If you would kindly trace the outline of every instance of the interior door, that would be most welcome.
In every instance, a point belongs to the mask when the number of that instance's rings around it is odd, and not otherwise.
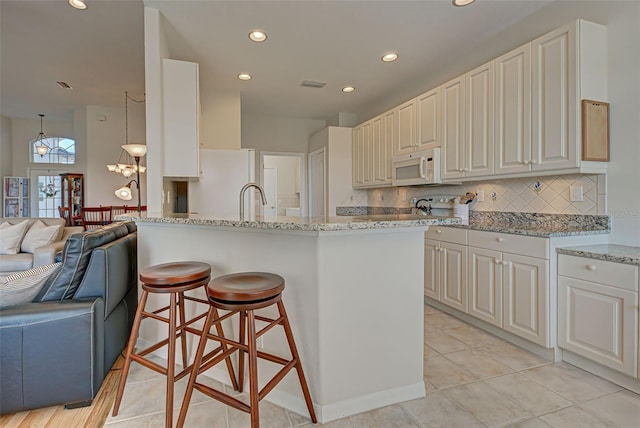
[[[314,217],[319,216],[324,216],[325,214],[326,188],[325,190],[325,149],[323,148],[309,154],[309,193],[310,197],[309,200],[310,204],[309,209],[310,216]]]
[[[265,218],[274,218],[278,215],[277,196],[277,168],[264,168],[264,186],[265,194],[267,201],[267,205],[263,207],[263,214]]]

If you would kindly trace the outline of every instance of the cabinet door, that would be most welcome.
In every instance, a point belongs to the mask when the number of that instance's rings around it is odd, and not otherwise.
[[[370,121],[364,124],[362,129],[363,137],[363,184],[367,185],[371,185],[373,181],[373,143],[372,122]]]
[[[462,76],[447,83],[442,86],[442,111],[443,119],[441,161],[442,166],[441,169],[443,179],[463,178],[466,167],[463,154],[465,149],[464,132],[464,125],[465,119],[464,115],[465,77]]]
[[[575,23],[572,23],[531,42],[532,70],[532,170],[558,169],[578,166],[576,140],[576,67],[576,36]]]
[[[416,98],[417,108],[417,146],[418,150],[429,148],[440,147],[441,143],[440,130],[441,126],[440,103],[440,88],[436,88]]]
[[[416,140],[416,103],[415,98],[398,106],[396,111],[397,119],[397,139],[394,148],[393,156],[395,157],[411,153],[415,150]]]
[[[384,120],[382,115],[372,119],[372,146],[373,152],[372,161],[372,182],[376,184],[380,184],[384,182],[384,177],[385,173],[383,165],[386,159],[384,152],[385,147],[384,136]]]
[[[189,62],[169,59],[164,58],[162,62],[163,129],[164,139],[164,175],[170,177],[200,177],[199,157],[199,83],[198,64]]]
[[[558,276],[558,345],[601,364],[634,377],[638,376],[637,369],[637,358],[638,298],[637,293],[630,291],[567,277]]]
[[[440,271],[441,301],[446,304],[465,313],[467,312],[467,246],[442,242],[440,243]]]
[[[440,300],[439,266],[439,251],[440,249],[438,241],[430,240],[426,239],[424,249],[424,292],[425,296],[432,298],[436,300]]]
[[[530,169],[529,163],[531,156],[531,99],[530,44],[526,44],[494,60],[495,86],[495,110],[494,143],[495,173],[500,174],[526,172]]]
[[[468,310],[469,314],[497,326],[502,327],[502,314],[503,310],[502,305],[502,261],[500,252],[471,247],[469,248],[468,301]]]
[[[393,148],[395,145],[397,135],[396,128],[397,127],[396,114],[394,109],[383,114],[384,120],[384,131],[385,151],[386,157],[383,163],[385,169],[384,172],[384,180],[387,184],[391,184],[392,180],[392,162]]]
[[[508,331],[540,345],[549,347],[549,334],[548,330],[549,308],[548,296],[549,280],[549,269],[547,260],[539,259],[507,253],[503,253],[503,303],[504,307],[503,320],[503,328]]]
[[[353,159],[352,163],[353,167],[353,177],[352,184],[354,188],[359,188],[363,186],[364,182],[364,151],[362,125],[361,125],[353,129],[353,138],[352,153]]]
[[[466,110],[466,122],[465,126],[466,136],[466,143],[465,162],[466,168],[465,177],[485,176],[493,174],[494,167],[493,142],[493,115],[494,93],[493,62],[489,62],[465,74],[466,84]]]

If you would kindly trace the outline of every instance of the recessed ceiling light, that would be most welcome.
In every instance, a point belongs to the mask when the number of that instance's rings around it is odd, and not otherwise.
[[[87,7],[86,3],[82,0],[69,0],[68,3],[74,8],[82,10],[87,9]]]
[[[251,32],[250,32],[248,36],[252,41],[259,42],[264,42],[267,38],[267,34],[264,32],[259,30],[255,30]]]
[[[65,89],[72,89],[71,85],[63,81],[58,81],[56,82],[59,87]]]
[[[241,73],[236,77],[241,80],[249,80],[253,77],[250,74],[246,73]]]
[[[453,0],[453,5],[456,6],[460,7],[468,5],[474,2],[476,0]]]
[[[394,52],[390,52],[385,54],[381,57],[381,60],[384,62],[392,62],[398,59],[398,54]]]
[[[346,93],[350,93],[355,91],[355,88],[352,86],[346,86],[342,88],[342,91]]]

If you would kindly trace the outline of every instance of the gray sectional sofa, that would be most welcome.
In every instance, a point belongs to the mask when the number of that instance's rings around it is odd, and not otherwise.
[[[99,389],[106,375],[125,346],[129,336],[138,301],[137,272],[137,235],[135,222],[120,222],[90,231],[74,234],[66,240],[62,257],[62,268],[48,279],[33,303],[0,308],[0,414],[13,413],[25,410],[62,404],[72,407],[89,405]]]

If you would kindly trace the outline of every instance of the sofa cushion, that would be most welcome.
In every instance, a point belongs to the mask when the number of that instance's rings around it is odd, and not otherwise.
[[[0,254],[17,254],[20,250],[20,245],[26,233],[29,222],[27,219],[17,224],[13,225],[7,222],[0,224]]]
[[[17,254],[5,255],[0,255],[0,272],[6,273],[10,273],[27,270],[33,268],[33,255],[28,253],[21,253]]]
[[[122,223],[114,223],[92,230],[70,236],[66,241],[63,252],[63,268],[50,278],[33,301],[43,301],[62,300],[69,299],[73,297],[83,278],[90,260],[93,249],[115,240],[129,233],[126,224]]]
[[[58,241],[64,226],[57,225],[47,226],[41,220],[37,220],[31,225],[23,239],[21,245],[21,252],[33,254],[37,248]]]
[[[49,277],[62,267],[62,263],[55,263],[5,276],[0,276],[0,307],[11,306],[18,305],[31,302],[41,289]]]

